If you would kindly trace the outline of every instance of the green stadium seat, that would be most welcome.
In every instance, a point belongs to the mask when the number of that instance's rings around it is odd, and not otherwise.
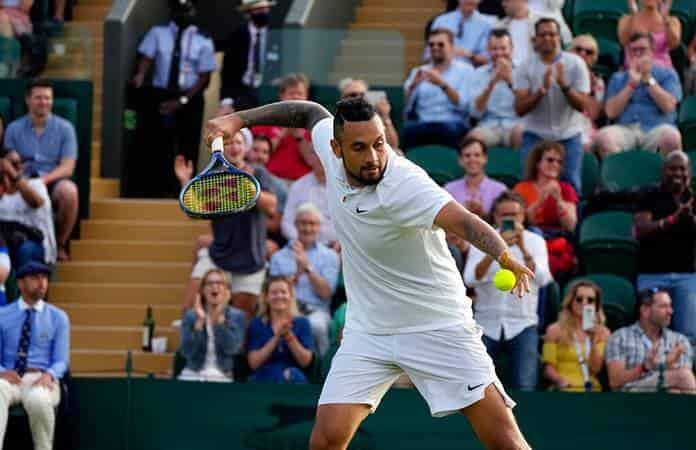
[[[588,217],[581,223],[579,235],[579,246],[581,261],[586,273],[608,273],[631,278],[636,274],[637,262],[638,242],[634,239],[632,233],[633,219],[632,214],[625,212],[601,212]]]
[[[340,100],[340,94],[337,88],[331,85],[311,85],[310,90],[310,99],[321,104],[326,108],[333,113],[336,109],[335,104]]]
[[[574,5],[572,26],[574,35],[586,33],[592,34],[596,38],[605,38],[611,40],[617,40],[617,28],[620,17],[628,11],[626,2],[618,0],[575,0]]]
[[[55,98],[53,105],[53,112],[57,115],[71,122],[76,129],[78,128],[78,104],[77,100],[68,98]]]
[[[585,200],[595,194],[597,189],[599,177],[599,164],[595,155],[590,152],[584,152],[582,170],[582,191],[581,195]]]
[[[696,150],[695,150],[688,152],[691,168],[691,174],[692,178],[691,181],[692,191],[696,193]]]
[[[682,22],[682,42],[688,45],[696,20],[696,5],[693,0],[673,0],[672,6],[670,12],[670,14],[677,17]]]
[[[680,107],[678,121],[680,130],[682,134],[683,148],[696,148],[696,95],[691,95],[683,100]]]
[[[659,154],[652,152],[640,150],[631,150],[611,155],[605,158],[601,167],[600,177],[602,189],[614,192],[624,191],[656,184],[660,181],[663,162],[662,158]]]
[[[12,39],[0,36],[0,78],[11,78],[15,76],[20,64],[20,57],[21,51],[19,42],[15,39]]]
[[[606,79],[622,65],[621,55],[622,51],[621,45],[614,39],[598,38],[597,40],[599,48],[599,52],[597,64],[592,69]]]
[[[458,163],[458,154],[453,148],[435,145],[433,146],[426,146],[416,147],[409,149],[406,155],[408,159],[423,168],[439,185],[443,185],[453,180],[463,176],[463,172]]]
[[[635,314],[636,291],[633,284],[624,278],[612,274],[596,273],[592,273],[584,276],[573,279],[566,286],[564,292],[565,296],[573,282],[583,279],[587,279],[597,284],[602,289],[602,298],[605,308],[605,314],[609,304],[616,308],[610,308],[612,313],[624,317],[616,317],[612,320],[623,322],[620,326],[626,325],[634,320]],[[609,327],[613,330],[616,328]]]
[[[520,163],[520,157],[519,152],[512,148],[504,147],[493,147],[488,150],[488,162],[486,168],[486,172],[489,177],[494,178],[502,182],[511,188],[522,179],[522,169]]]
[[[562,8],[562,13],[563,17],[568,25],[572,27],[572,23],[574,11],[574,6],[575,0],[565,0],[565,1]]]
[[[278,93],[278,87],[271,85],[261,85],[258,90],[259,102],[261,106],[266,104],[275,102],[279,100]]]
[[[4,125],[6,128],[12,118],[12,110],[11,99],[3,95],[0,99],[0,114],[4,120]]]

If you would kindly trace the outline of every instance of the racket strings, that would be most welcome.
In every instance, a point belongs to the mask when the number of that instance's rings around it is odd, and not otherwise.
[[[257,193],[257,185],[247,177],[241,174],[232,174],[228,172],[223,172],[205,176],[191,183],[183,196],[183,205],[186,209],[195,214],[221,214],[237,212],[250,208],[254,203]]]

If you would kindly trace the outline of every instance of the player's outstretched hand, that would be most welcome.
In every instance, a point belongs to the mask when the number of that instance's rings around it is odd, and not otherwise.
[[[244,126],[242,119],[235,113],[233,113],[228,115],[214,118],[210,120],[206,123],[206,144],[210,147],[214,139],[221,136],[223,137],[226,143],[241,130]]]
[[[522,297],[530,291],[530,279],[534,278],[534,273],[525,265],[514,258],[508,249],[500,257],[498,261],[501,267],[501,268],[511,270],[514,274],[517,282],[511,291],[519,297]]]

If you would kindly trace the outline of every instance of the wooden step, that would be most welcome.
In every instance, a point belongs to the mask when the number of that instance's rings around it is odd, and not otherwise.
[[[179,241],[158,241],[154,242],[142,241],[91,240],[86,239],[72,241],[71,246],[71,256],[74,261],[97,261],[107,259],[111,261],[167,262],[193,263],[193,250],[193,244]]]
[[[402,39],[408,40],[409,39],[423,39],[424,27],[425,23],[421,24],[401,24],[397,25],[381,22],[362,22],[360,23],[354,23],[350,25],[350,29],[359,30],[373,30],[377,36],[383,32],[386,39],[387,33],[398,33]]]
[[[122,327],[87,326],[81,325],[71,326],[71,348],[78,349],[119,350],[136,350],[141,348],[142,342],[142,327],[138,326]],[[157,326],[155,330],[155,337],[167,337],[167,343],[168,351],[176,350],[179,345],[179,329],[169,326]]]
[[[193,242],[199,235],[210,233],[210,228],[208,222],[190,220],[182,222],[166,222],[123,220],[97,220],[89,219],[82,222],[81,227],[81,236],[85,239],[97,239],[142,240],[148,241],[155,240],[178,241]]]
[[[101,20],[103,21],[111,7],[108,5],[103,4],[99,4],[93,5],[86,4],[75,6],[73,10],[73,21],[94,21]]]
[[[93,280],[83,283],[55,281],[50,283],[49,292],[50,300],[57,303],[64,303],[94,305],[137,305],[141,308],[147,304],[158,305],[180,306],[183,302],[186,279],[175,283],[115,283],[110,280]]]
[[[393,74],[377,74],[370,72],[333,72],[328,75],[329,84],[337,85],[339,81],[345,78],[356,78],[363,79],[372,85],[393,86],[402,86],[404,78],[404,74],[395,73]]]
[[[100,159],[95,157],[93,154],[90,163],[91,176],[94,177],[100,177]]]
[[[71,326],[116,326],[137,327],[141,325],[146,315],[146,306],[142,305],[120,304],[101,305],[57,302],[51,302],[63,310],[69,315]],[[151,306],[158,331],[160,326],[171,327],[173,322],[182,318],[182,309],[177,305],[161,305],[155,304]]]
[[[377,74],[402,74],[405,69],[405,60],[404,56],[401,52],[400,54],[395,54],[388,58],[382,57],[342,55],[336,58],[335,63],[336,71],[340,71],[371,72]]]
[[[71,261],[62,263],[57,267],[56,276],[58,280],[68,282],[81,282],[88,283],[100,280],[117,283],[185,283],[189,277],[193,266],[189,263],[164,263],[102,262],[91,261],[87,262]]]
[[[141,199],[102,199],[91,202],[90,210],[90,217],[94,219],[109,220],[138,220],[171,221],[190,223],[204,223],[190,220],[181,210],[177,200],[173,200],[163,199],[159,200]]]
[[[120,194],[120,179],[102,178],[98,178],[92,177],[90,180],[90,196],[95,199],[100,198],[117,198]]]
[[[439,13],[439,9],[435,9],[426,7],[408,8],[402,6],[394,7],[372,7],[365,6],[356,8],[355,15],[356,22],[374,22],[389,23],[396,25],[403,23],[414,23],[423,24],[423,28],[427,21]]]
[[[115,372],[122,373],[125,369],[127,352],[120,350],[101,350],[73,349],[71,352],[71,362],[70,360],[71,373],[90,372],[98,372],[102,373],[111,372]],[[172,369],[173,357],[173,353],[161,354],[156,354],[138,351],[132,353],[132,359],[133,371],[137,373],[150,373],[163,374],[170,373]]]

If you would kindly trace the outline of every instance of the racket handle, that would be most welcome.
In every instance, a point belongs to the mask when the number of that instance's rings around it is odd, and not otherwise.
[[[223,152],[224,148],[224,140],[223,136],[218,136],[212,141],[211,148],[212,152]]]

